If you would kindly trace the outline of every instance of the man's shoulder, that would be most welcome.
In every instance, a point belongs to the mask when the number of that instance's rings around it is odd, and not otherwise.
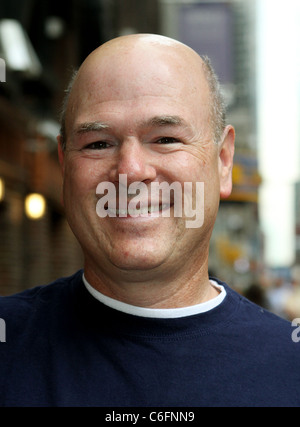
[[[34,310],[35,306],[41,302],[46,302],[53,303],[55,300],[63,298],[63,295],[70,293],[72,286],[81,281],[82,275],[82,271],[80,270],[71,276],[59,278],[50,283],[29,288],[21,292],[6,296],[0,296],[0,318],[8,318],[12,316],[15,318],[19,318],[23,316],[27,316],[28,312]]]
[[[228,328],[223,330],[222,342],[230,343],[230,356],[237,361],[236,368],[242,367],[244,379],[248,386],[255,385],[256,391],[252,398],[254,402],[262,402],[268,406],[289,406],[299,406],[299,401],[300,371],[299,367],[300,357],[300,329],[295,323],[283,318],[256,304],[226,285],[227,297],[236,303],[231,305],[236,307],[235,313]],[[232,368],[234,372],[236,367]]]
[[[235,301],[237,308],[234,318],[234,322],[235,326],[245,338],[245,340],[249,340],[253,342],[253,345],[262,343],[266,349],[268,346],[288,348],[286,346],[294,350],[292,335],[296,325],[292,322],[273,313],[266,308],[258,305],[233,289],[225,283],[221,283],[226,288],[228,298],[229,298]]]

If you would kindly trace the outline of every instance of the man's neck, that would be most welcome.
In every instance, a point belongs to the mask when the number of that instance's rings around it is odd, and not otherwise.
[[[189,306],[206,302],[217,296],[219,292],[210,282],[209,280],[206,266],[198,268],[194,273],[190,271],[188,273],[175,277],[171,275],[157,274],[142,271],[136,272],[122,272],[117,279],[115,276],[105,274],[105,272],[86,263],[84,271],[85,277],[89,284],[104,295],[122,302],[136,306],[148,308],[177,308]]]

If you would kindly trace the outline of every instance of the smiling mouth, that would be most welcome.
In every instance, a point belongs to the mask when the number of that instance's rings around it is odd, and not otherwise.
[[[159,213],[166,210],[170,209],[171,205],[169,204],[159,204],[161,205],[146,206],[139,208],[116,209],[106,206],[105,209],[107,212],[107,216],[116,217],[135,217],[142,216],[140,217],[155,216],[159,216]]]

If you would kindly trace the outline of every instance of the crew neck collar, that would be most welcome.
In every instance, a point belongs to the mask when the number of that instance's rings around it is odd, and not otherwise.
[[[96,299],[105,305],[111,308],[126,314],[132,315],[145,318],[166,319],[173,319],[186,317],[208,312],[219,306],[224,300],[227,294],[225,288],[214,280],[210,279],[210,283],[216,288],[218,289],[219,293],[216,297],[206,302],[186,307],[178,308],[158,309],[141,307],[132,305],[116,300],[105,295],[93,288],[86,279],[83,272],[82,279],[84,284],[89,293]]]

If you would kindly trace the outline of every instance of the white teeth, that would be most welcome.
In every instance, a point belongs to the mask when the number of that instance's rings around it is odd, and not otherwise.
[[[139,209],[130,209],[129,208],[128,213],[130,216],[136,215],[140,215],[141,214],[141,210]]]
[[[155,206],[150,206],[148,209],[148,213],[153,213],[159,211],[159,206],[155,205],[157,206],[153,205]]]
[[[170,206],[166,204],[161,205],[163,206],[155,205],[148,207],[144,207],[140,209],[116,209],[108,208],[107,210],[109,213],[108,217],[109,216],[121,216],[119,215],[125,216],[129,215],[132,216],[145,215],[160,211],[169,208]]]

